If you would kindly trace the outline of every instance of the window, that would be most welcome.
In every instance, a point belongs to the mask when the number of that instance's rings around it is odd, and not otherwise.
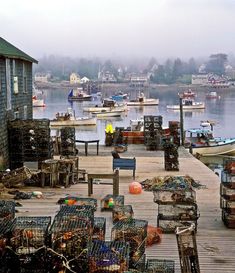
[[[25,63],[23,63],[23,92],[26,93],[27,93],[27,83],[26,70]]]
[[[10,63],[10,59],[6,59],[6,89],[7,105],[7,110],[11,110],[12,109],[11,94],[11,78]]]
[[[20,115],[19,116],[19,111],[15,111],[14,114],[14,119],[19,119]]]
[[[14,76],[14,86],[13,84],[14,88],[14,94],[18,94],[19,90],[18,89],[18,77],[16,76]]]
[[[24,106],[23,111],[23,119],[27,119],[27,106]]]

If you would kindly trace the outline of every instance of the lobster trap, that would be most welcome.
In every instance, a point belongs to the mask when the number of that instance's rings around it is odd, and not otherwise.
[[[102,200],[101,198],[101,211],[108,210],[108,211],[112,211],[115,206],[120,206],[124,205],[124,196],[122,195],[115,195],[110,194],[106,195]]]
[[[234,214],[235,216],[235,201],[233,201],[227,200],[221,197],[220,200],[220,205],[221,209],[222,209],[229,213],[230,214]]]
[[[125,205],[121,206],[115,206],[113,209],[112,217],[113,219],[113,223],[115,223],[121,220],[127,220],[133,218],[134,213],[131,205]]]
[[[187,203],[187,204],[196,202],[196,193],[194,190],[190,189],[181,189],[183,190],[175,189],[159,189],[153,191],[154,197],[154,202],[158,204],[165,204],[170,203],[168,204],[177,203]]]
[[[4,173],[1,179],[5,187],[10,188],[14,187],[15,188],[19,187],[23,187],[25,181],[31,178],[32,174],[28,168],[24,166],[22,167],[21,167],[6,173]]]
[[[61,199],[57,202],[61,204],[61,206],[66,205],[70,205],[70,202],[72,205],[83,206],[91,206],[94,210],[95,212],[97,209],[97,199],[93,198],[77,197],[72,196],[68,196],[66,197]],[[71,202],[68,201],[72,200],[71,201]]]
[[[226,171],[222,171],[221,174],[221,182],[222,184],[231,188],[235,189],[235,175],[230,173]]]
[[[96,240],[105,241],[106,225],[106,218],[102,217],[94,217],[94,223],[92,239],[93,241]]]
[[[118,221],[114,226],[111,231],[111,236],[112,240],[119,241],[128,242],[130,246],[130,266],[137,263],[140,259],[144,253],[145,251],[147,232],[147,228],[148,222],[144,220],[130,219],[126,220]]]
[[[164,148],[164,152],[165,170],[168,171],[179,171],[178,151],[178,146],[173,143],[167,142],[165,142],[163,146]]]
[[[11,201],[0,200],[0,221],[5,220],[10,220],[14,218],[15,216],[15,202]]]
[[[226,210],[222,210],[222,220],[224,224],[227,228],[231,228],[234,229],[235,227],[235,214],[231,214],[227,211]]]
[[[235,201],[235,189],[232,188],[228,186],[221,183],[220,186],[220,194],[224,199],[232,201]]]
[[[76,205],[73,205],[69,206],[61,206],[59,211],[56,216],[56,218],[60,218],[61,217],[66,218],[66,217],[70,219],[70,218],[79,219],[86,221],[89,225],[91,229],[92,228],[94,224],[94,210],[92,206],[86,205],[80,206]]]
[[[89,253],[89,273],[106,273],[110,272],[115,273],[121,273],[128,269],[129,255],[129,247],[127,243],[123,242],[113,241],[109,242],[99,241],[95,241],[92,245],[91,250]]]
[[[175,271],[175,262],[171,260],[159,259],[148,259],[147,262],[146,269],[146,273],[174,273]]]
[[[181,270],[182,273],[200,273],[200,269],[198,256],[196,240],[195,226],[191,225],[190,227],[177,227],[176,233],[176,237],[177,241],[179,255]]]

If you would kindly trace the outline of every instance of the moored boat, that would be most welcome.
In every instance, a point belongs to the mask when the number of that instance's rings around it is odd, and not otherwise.
[[[185,144],[186,148],[187,148],[191,147],[194,155],[198,154],[207,156],[224,155],[235,155],[235,136],[234,138],[230,138],[214,137],[213,135],[213,131],[210,129],[203,127],[205,128],[198,128],[186,130],[186,135]]]
[[[186,98],[182,99],[182,104],[183,110],[200,109],[205,109],[205,103],[203,102],[197,102],[193,100],[195,99],[189,98]],[[176,104],[178,105],[167,105],[167,109],[176,110],[180,110],[180,104]]]
[[[196,97],[196,93],[194,92],[190,89],[186,90],[188,91],[185,91],[181,94],[178,95],[181,96],[183,98],[195,98]]]
[[[77,88],[77,90],[71,89],[68,95],[68,100],[73,101],[90,101],[92,98],[92,96],[85,93],[82,89],[83,88]]]
[[[123,112],[128,110],[128,109],[127,105],[123,103],[119,103],[119,104],[112,100],[108,99],[104,100],[102,105],[98,105],[91,107],[87,107],[83,108],[83,111],[86,112],[101,112],[106,111],[119,110]]]
[[[210,91],[210,92],[206,94],[206,98],[209,99],[220,99],[220,97],[217,93],[216,91]]]
[[[69,110],[65,113],[57,113],[55,119],[50,121],[50,126],[53,127],[61,127],[70,126],[74,127],[79,126],[95,126],[97,122],[96,118],[94,117],[75,117],[75,115],[73,111],[68,109]]]
[[[46,105],[44,101],[44,99],[39,99],[35,94],[32,98],[32,106],[35,107],[45,107]]]
[[[104,111],[92,112],[92,115],[96,115],[97,118],[114,117],[120,117],[122,115],[123,111],[121,110],[102,110]]]
[[[136,100],[132,100],[128,102],[127,101],[127,106],[155,106],[159,105],[159,99],[148,99],[143,95],[145,94],[141,93]]]

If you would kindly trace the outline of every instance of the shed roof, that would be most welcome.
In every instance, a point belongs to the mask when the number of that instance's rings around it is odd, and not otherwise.
[[[0,56],[3,56],[9,58],[13,58],[25,60],[34,63],[38,63],[38,61],[28,55],[13,45],[11,44],[1,37],[0,38]]]

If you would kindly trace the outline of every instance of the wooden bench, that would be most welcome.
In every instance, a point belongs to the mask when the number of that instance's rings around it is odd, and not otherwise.
[[[136,162],[136,158],[113,158],[113,171],[114,169],[129,170],[133,170],[133,178],[135,179]]]

